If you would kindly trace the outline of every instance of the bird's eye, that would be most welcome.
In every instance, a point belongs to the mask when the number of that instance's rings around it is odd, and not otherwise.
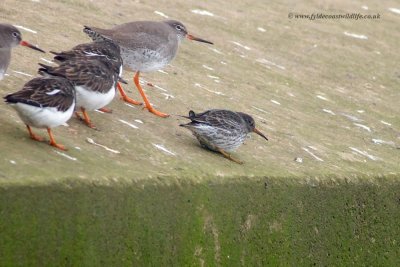
[[[19,35],[19,33],[17,32],[13,32],[12,35],[14,37],[18,37]]]
[[[178,31],[182,31],[183,29],[184,28],[180,25],[176,25],[175,27]]]

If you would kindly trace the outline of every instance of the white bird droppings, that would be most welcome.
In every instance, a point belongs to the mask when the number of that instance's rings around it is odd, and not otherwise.
[[[53,64],[51,65],[56,64],[54,62],[44,58],[41,58],[39,59],[49,64]]]
[[[90,138],[86,138],[86,141],[91,144],[101,147],[108,151],[113,153],[118,154],[121,152],[119,151],[115,150],[107,147],[107,146],[96,143],[93,139]]]
[[[325,101],[329,101],[326,97],[319,95],[315,96],[320,99]]]
[[[253,108],[259,111],[264,113],[268,114],[270,113],[262,109],[255,106],[252,106]]]
[[[19,71],[12,70],[14,71],[12,72],[19,74],[29,77],[33,77],[33,75],[29,74]]]
[[[353,124],[369,132],[371,132],[371,131],[370,127],[367,126],[362,124],[356,123]]]
[[[388,8],[388,10],[394,13],[399,14],[400,14],[400,9],[394,8]]]
[[[355,116],[348,114],[344,113],[340,114],[342,115],[350,120],[354,122],[361,122],[364,121],[360,119]]]
[[[156,10],[155,12],[154,10],[154,13],[160,16],[165,18],[169,18],[167,15],[162,12]]]
[[[36,34],[37,34],[37,31],[33,30],[23,26],[19,25],[13,25],[18,28],[26,31],[29,32]]]
[[[218,54],[224,55],[223,54],[220,50],[219,50],[215,48],[209,48],[210,50]]]
[[[9,162],[14,165],[16,165],[16,161],[12,160],[9,161]]]
[[[302,148],[302,149],[309,154],[318,161],[324,162],[322,161],[325,161],[317,156],[307,148],[305,147]]]
[[[249,47],[241,44],[241,43],[234,41],[229,41],[239,47],[244,48],[244,49],[249,51],[252,49]]]
[[[214,15],[214,14],[208,11],[204,10],[196,9],[192,9],[194,10],[191,10],[192,13],[205,16],[209,16],[213,17]]]
[[[271,99],[270,101],[275,104],[277,105],[281,105],[281,103],[275,100]]]
[[[268,60],[263,58],[258,58],[260,59],[256,59],[256,62],[258,62],[264,65],[269,68],[271,66],[273,66],[283,70],[287,69],[284,66],[280,65]]]
[[[392,141],[386,141],[379,139],[372,139],[372,142],[375,144],[383,144],[390,145],[394,145],[396,144]]]
[[[161,69],[157,71],[164,74],[168,74],[169,73]]]
[[[367,36],[359,34],[351,33],[350,33],[346,31],[345,30],[344,35],[355,38],[360,39],[367,40],[368,38]]]
[[[332,115],[337,115],[331,110],[327,109],[323,109],[321,110]]]
[[[223,93],[218,91],[214,91],[206,88],[200,84],[199,83],[195,83],[194,86],[197,87],[201,88],[211,93],[213,93],[219,95],[226,95]]]
[[[62,152],[55,150],[54,150],[57,154],[66,158],[73,161],[77,161],[77,158],[70,156]]]
[[[353,147],[348,147],[353,151],[370,159],[374,161],[379,160],[381,159],[377,157],[369,154],[366,151],[362,151],[358,149]]]
[[[131,127],[131,128],[138,129],[138,127],[137,126],[126,121],[121,119],[119,119],[120,122],[127,125]]]
[[[202,67],[208,70],[214,71],[213,70],[215,69],[213,68],[203,64]]]
[[[164,147],[163,145],[155,144],[153,142],[153,146],[162,151],[166,153],[167,154],[175,156],[176,154],[173,152],[172,152]]]
[[[392,124],[382,120],[380,122],[385,125],[392,126]]]

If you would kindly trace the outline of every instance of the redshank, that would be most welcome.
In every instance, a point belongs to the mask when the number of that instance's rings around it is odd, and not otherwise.
[[[21,34],[19,30],[15,26],[8,24],[4,24],[0,23],[0,80],[2,80],[7,69],[10,63],[11,57],[11,49],[19,45],[25,46],[44,53],[44,51],[37,47],[27,42],[22,40]]]
[[[42,138],[34,134],[31,127],[42,128],[46,128],[50,138],[50,145],[62,150],[66,150],[63,145],[57,144],[52,133],[51,129],[60,125],[69,120],[73,113],[75,106],[75,93],[72,83],[66,79],[59,77],[48,78],[40,77],[39,78],[35,78],[26,83],[20,91],[6,96],[4,98],[6,102],[14,107],[22,121],[26,124],[30,136],[33,140],[42,141]]]
[[[145,105],[149,112],[161,117],[165,117],[170,116],[153,108],[140,85],[139,80],[140,72],[148,72],[162,69],[173,60],[177,53],[179,45],[185,37],[191,40],[212,44],[212,42],[196,37],[188,33],[187,29],[181,22],[174,20],[168,20],[159,22],[153,21],[136,21],[118,25],[111,29],[103,29],[85,26],[84,31],[95,41],[110,39],[117,43],[120,46],[124,69],[135,72],[134,79],[135,84],[144,101]],[[126,97],[124,100],[131,103],[137,104],[138,102]]]
[[[65,77],[73,83],[76,91],[76,109],[80,109],[82,112],[84,122],[91,128],[96,128],[91,121],[86,111],[92,111],[104,107],[112,101],[115,95],[115,86],[119,79],[119,67],[115,68],[111,62],[104,56],[99,56],[95,57],[80,57],[62,62],[59,66],[53,67],[38,63],[41,67],[38,72],[43,75],[58,76]],[[76,114],[80,119],[80,116],[77,112]]]
[[[255,127],[255,121],[250,115],[240,112],[235,112],[227,110],[214,109],[196,114],[191,110],[188,117],[182,116],[191,120],[191,122],[187,124],[181,124],[181,126],[189,129],[198,140],[202,147],[221,153],[225,157],[237,163],[242,164],[243,162],[232,157],[229,152],[233,151],[239,147],[245,140],[249,133],[254,132],[261,136],[268,141],[268,138]]]

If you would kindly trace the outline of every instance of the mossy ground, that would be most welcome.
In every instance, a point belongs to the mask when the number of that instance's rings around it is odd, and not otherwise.
[[[186,41],[182,44],[177,57],[164,71],[144,74],[144,79],[166,90],[144,86],[149,98],[160,110],[173,114],[186,114],[191,109],[198,111],[213,108],[223,108],[246,112],[254,116],[258,128],[270,138],[269,143],[255,135],[233,155],[245,161],[245,165],[237,165],[214,153],[201,149],[190,133],[177,126],[185,120],[175,116],[162,120],[138,107],[129,107],[117,99],[111,104],[112,114],[90,113],[100,132],[89,129],[73,118],[64,126],[54,129],[55,139],[69,148],[65,157],[48,145],[29,140],[24,126],[11,107],[0,103],[0,233],[0,265],[97,266],[126,265],[145,266],[188,265],[210,266],[313,265],[399,265],[398,227],[400,112],[398,87],[400,83],[399,23],[400,15],[388,8],[400,8],[396,1],[316,1],[300,2],[232,1],[226,2],[204,1],[87,1],[79,0],[45,1],[3,0],[0,4],[2,21],[24,26],[38,32],[22,31],[24,38],[46,50],[65,50],[89,40],[82,31],[83,24],[107,28],[120,23],[136,20],[162,20],[159,11],[183,22],[192,33],[214,42],[214,46]],[[51,59],[50,54],[42,54],[19,47],[14,49],[12,62],[6,78],[0,82],[1,96],[20,89],[30,78],[14,70],[35,76],[38,62]],[[289,12],[303,14],[315,13],[338,14],[348,13],[381,14],[380,20],[313,20],[288,18]],[[117,154],[87,142],[87,137],[121,153]],[[131,81],[126,91],[135,98],[140,98]],[[193,13],[194,9],[210,11],[215,16],[204,16]],[[162,152],[154,145],[161,145],[176,155]],[[368,37],[362,40],[348,35],[344,32]],[[139,126],[135,130],[121,121]],[[133,73],[124,73],[125,80]],[[45,131],[35,130],[43,136]]]
[[[265,177],[258,179],[237,178],[227,183],[214,182],[195,184],[183,180],[168,185],[140,183],[131,184],[117,183],[112,186],[103,186],[95,183],[84,184],[73,181],[62,184],[34,187],[16,187],[0,189],[0,224],[2,235],[0,239],[0,266],[253,266],[396,266],[400,263],[399,234],[400,185],[391,179],[377,178],[377,184],[362,181],[355,183],[342,181],[338,183],[327,178],[324,182],[312,181],[300,185],[297,180]]]

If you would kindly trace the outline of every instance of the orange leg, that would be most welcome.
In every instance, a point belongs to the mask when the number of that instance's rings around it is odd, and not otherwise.
[[[36,141],[43,141],[43,138],[40,137],[34,134],[30,126],[28,125],[26,125],[27,128],[31,139],[32,139]]]
[[[135,73],[134,80],[135,84],[145,103],[145,108],[147,108],[149,112],[150,112],[156,115],[164,118],[169,116],[169,115],[156,110],[152,107],[143,90],[139,82],[139,76],[140,72],[139,71]]]
[[[118,81],[117,86],[117,87],[120,93],[121,97],[122,100],[131,104],[136,105],[142,105],[142,103],[138,101],[132,99],[127,96],[120,83]]]
[[[230,160],[239,164],[243,164],[243,162],[239,160],[234,158],[228,153],[222,149],[218,148],[216,149],[226,158]]]
[[[65,150],[63,151],[67,150],[63,145],[59,144],[57,144],[52,133],[50,128],[47,128],[47,131],[49,135],[50,139],[50,143],[49,143],[50,145],[62,150]]]
[[[104,112],[105,113],[112,113],[112,109],[111,109],[104,107],[97,110]]]
[[[80,120],[83,120],[79,113],[77,112],[75,112],[76,117]]]
[[[97,129],[96,128],[92,123],[85,109],[83,108],[81,108],[81,109],[84,119],[83,119],[87,126],[93,129]]]

